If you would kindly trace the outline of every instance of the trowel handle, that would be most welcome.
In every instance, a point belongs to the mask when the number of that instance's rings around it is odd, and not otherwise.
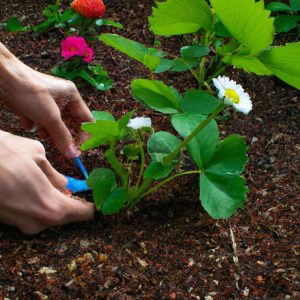
[[[79,168],[83,174],[86,179],[88,178],[88,174],[84,166],[81,161],[80,157],[77,157],[73,158],[73,159],[75,163]]]

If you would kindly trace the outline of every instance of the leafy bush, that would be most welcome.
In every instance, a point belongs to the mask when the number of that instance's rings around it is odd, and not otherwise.
[[[143,198],[177,177],[192,174],[198,174],[200,190],[199,198],[206,211],[214,218],[227,218],[241,208],[246,200],[246,192],[245,179],[241,176],[247,162],[245,138],[234,134],[220,141],[216,117],[227,105],[231,105],[238,111],[248,114],[252,108],[250,97],[240,85],[226,77],[220,76],[229,64],[248,72],[260,75],[275,75],[296,88],[300,88],[300,44],[296,43],[280,46],[272,46],[274,35],[274,18],[270,17],[270,11],[265,9],[263,1],[247,0],[211,0],[212,9],[205,0],[169,0],[162,2],[157,2],[149,19],[150,28],[155,35],[168,37],[182,34],[187,44],[180,49],[180,55],[176,57],[153,47],[149,47],[115,34],[102,34],[99,40],[137,60],[150,70],[150,79],[134,79],[131,85],[131,91],[136,100],[156,111],[169,116],[173,128],[177,131],[179,138],[168,132],[162,131],[155,132],[147,127],[131,127],[137,120],[131,120],[133,111],[116,121],[109,112],[94,112],[95,122],[83,124],[81,128],[93,136],[80,147],[83,151],[100,146],[104,148],[104,155],[113,170],[101,168],[94,170],[89,176],[87,183],[93,191],[93,197],[97,208],[104,214],[117,213],[120,209],[132,207]],[[173,87],[155,79],[155,75],[166,71],[175,72],[190,71],[199,84],[198,89],[188,90],[182,95]],[[195,170],[181,172],[181,155],[186,149],[195,165]],[[212,87],[212,81],[218,92],[218,99]]]
[[[177,72],[190,71],[199,83],[199,89],[207,86],[213,78],[223,73],[227,65],[232,65],[247,72],[259,75],[274,75],[289,84],[300,89],[300,44],[296,43],[280,46],[272,46],[274,38],[274,18],[270,16],[270,11],[265,9],[263,1],[256,2],[252,0],[211,0],[212,9],[204,0],[168,0],[164,2],[158,2],[153,9],[153,14],[149,18],[150,29],[158,36],[170,37],[176,35],[183,35],[189,43],[180,49],[180,56],[172,59],[167,58],[168,54],[153,48],[148,48],[141,44],[114,34],[103,34],[99,37],[103,42],[126,54],[142,63],[154,73],[161,73],[167,71]]]
[[[30,26],[22,26],[19,20],[15,17],[10,17],[5,25],[8,31],[15,32],[23,32],[31,29],[38,34],[44,34],[52,30],[57,30],[66,37],[62,42],[62,54],[66,49],[65,42],[69,37],[85,39],[85,44],[83,44],[82,51],[87,50],[87,42],[94,43],[98,40],[98,29],[104,26],[113,26],[119,28],[123,28],[122,24],[109,20],[101,18],[105,12],[105,7],[102,0],[85,1],[79,0],[72,1],[71,7],[64,10],[62,9],[61,0],[56,0],[55,4],[49,5],[43,10],[43,14],[46,20],[30,28]],[[53,75],[74,81],[77,78],[81,78],[99,90],[109,90],[112,86],[112,81],[108,76],[107,72],[104,71],[102,65],[92,65],[89,63],[93,60],[93,55],[88,56],[92,59],[86,60],[83,55],[78,55],[78,50],[75,55],[67,57],[63,55],[65,61],[54,67],[52,70]],[[89,47],[92,52],[93,50]]]
[[[299,39],[300,33],[300,13],[299,15],[300,7],[300,1],[298,0],[290,0],[290,5],[285,4],[280,2],[271,2],[265,7],[275,13],[280,14],[275,17],[275,21],[274,23],[276,31],[277,32],[281,33],[282,32],[288,32],[294,29],[297,29],[298,33],[297,39]]]

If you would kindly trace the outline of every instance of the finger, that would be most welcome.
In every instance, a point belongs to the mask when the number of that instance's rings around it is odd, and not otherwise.
[[[79,143],[81,144],[92,137],[92,135],[86,132],[80,132],[79,137]]]
[[[38,130],[38,126],[35,125],[33,121],[32,121],[23,115],[21,113],[19,116],[21,124],[22,124],[25,129],[26,130],[32,132],[36,132]]]
[[[93,219],[94,215],[94,205],[91,203],[84,200],[77,200],[73,198],[66,196],[62,197],[62,202],[65,208],[66,215],[65,217],[65,221],[66,223],[77,222],[88,221]]]
[[[74,122],[78,124],[85,122],[93,121],[93,117],[89,109],[83,100],[75,84],[71,81],[61,79],[50,76],[42,77],[48,82],[47,86],[48,86],[57,103],[58,103],[61,109],[66,109],[70,112]]]
[[[66,187],[68,182],[67,178],[58,172],[49,162],[46,158],[40,155],[36,157],[36,162],[39,167],[47,177],[51,184],[60,191],[64,193],[68,194],[72,193]]]
[[[59,113],[53,118],[53,117],[48,119],[42,124],[44,128],[49,135],[51,139],[55,145],[63,155],[69,158],[79,157],[81,153],[76,146],[74,142],[71,134],[69,130],[63,121]]]
[[[39,129],[37,125],[31,120],[25,116],[21,113],[16,111],[13,112],[20,118],[20,121],[22,125],[25,129],[26,130],[31,132],[35,132]]]
[[[71,83],[71,89],[70,93],[69,100],[65,108],[66,109],[70,112],[71,117],[73,118],[74,122],[80,125],[81,125],[82,122],[90,122],[94,120],[91,112],[84,101],[83,100],[75,85]]]

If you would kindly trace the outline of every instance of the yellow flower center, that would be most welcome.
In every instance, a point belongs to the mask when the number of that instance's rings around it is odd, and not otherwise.
[[[240,98],[236,91],[232,89],[227,89],[225,92],[226,99],[227,98],[231,99],[233,103],[238,104],[239,104],[240,100]]]
[[[76,47],[72,46],[71,46],[69,50],[71,51],[69,52],[75,52],[76,51]]]

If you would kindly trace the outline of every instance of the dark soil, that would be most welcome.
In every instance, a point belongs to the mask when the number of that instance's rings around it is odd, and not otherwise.
[[[219,221],[211,219],[203,210],[198,199],[197,177],[189,177],[178,180],[154,195],[146,199],[131,213],[124,213],[118,217],[104,217],[97,214],[94,221],[51,229],[32,237],[25,236],[16,229],[0,224],[0,299],[207,299],[300,299],[299,257],[300,253],[299,234],[299,179],[300,151],[299,92],[274,78],[252,76],[229,68],[226,73],[242,84],[252,96],[254,108],[248,117],[235,113],[219,126],[222,134],[227,135],[233,132],[246,136],[249,147],[249,163],[245,173],[250,191],[245,207],[229,220]],[[118,117],[135,107],[138,111],[137,115],[150,115],[156,129],[170,129],[168,119],[138,105],[131,96],[129,90],[130,81],[135,77],[147,78],[148,74],[142,66],[104,45],[98,44],[96,61],[103,64],[115,82],[114,88],[108,92],[98,92],[79,83],[79,90],[90,108],[109,111]],[[60,61],[59,36],[54,33],[40,37],[30,33],[15,35],[1,31],[0,40],[25,63],[43,72],[49,72],[55,61]],[[107,2],[107,17],[121,22],[126,30],[109,30],[152,46],[154,39],[147,26],[147,20],[153,0],[136,1],[132,0],[123,1],[111,0]],[[25,23],[36,24],[40,19],[43,6],[54,1],[27,1],[7,0],[0,8],[0,23],[15,15],[22,18]],[[71,161],[65,161],[47,140],[42,140],[47,149],[48,160],[61,172],[73,176],[81,176]],[[34,138],[39,136],[24,132],[15,116],[5,108],[1,107],[0,128],[18,135]],[[182,91],[196,84],[187,74],[166,74],[158,77]],[[94,151],[82,155],[89,170],[101,165],[104,160]],[[175,55],[183,42],[177,38],[162,40],[162,47]]]

